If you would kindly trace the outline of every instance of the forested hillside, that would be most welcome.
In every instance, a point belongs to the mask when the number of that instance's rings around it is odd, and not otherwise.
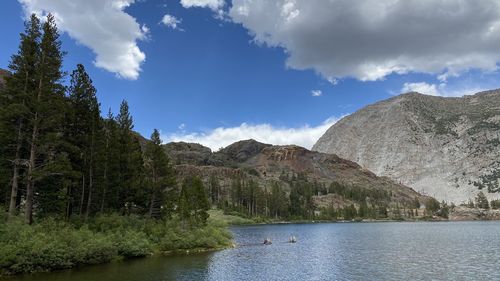
[[[250,140],[235,143],[219,151],[212,153],[209,149],[198,144],[180,143],[167,143],[164,147],[172,162],[179,178],[200,177],[206,185],[210,200],[213,204],[227,213],[264,219],[309,220],[323,219],[330,220],[362,218],[384,219],[389,218],[413,218],[431,215],[440,208],[438,203],[430,197],[422,196],[410,188],[398,184],[387,178],[381,178],[353,162],[340,158],[335,155],[313,152],[299,146],[274,146]],[[429,204],[427,210],[422,208]]]
[[[217,248],[229,245],[230,236],[221,225],[207,224],[209,202],[201,181],[195,177],[186,177],[179,183],[163,149],[158,131],[154,130],[147,145],[133,130],[134,126],[127,102],[123,100],[115,117],[110,111],[103,119],[94,86],[83,65],[79,64],[68,76],[62,69],[64,54],[53,15],[49,14],[43,23],[34,15],[26,22],[24,31],[21,35],[18,52],[12,56],[9,66],[10,73],[2,71],[0,97],[0,274],[67,268],[82,264],[102,263],[119,258],[142,256],[174,250],[200,248]]]

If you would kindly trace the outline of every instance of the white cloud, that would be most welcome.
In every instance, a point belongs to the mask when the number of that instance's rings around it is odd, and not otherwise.
[[[313,90],[312,89],[311,94],[313,97],[318,97],[322,95],[322,91],[320,90]]]
[[[168,142],[176,142],[181,141],[188,142],[199,143],[208,147],[215,151],[221,148],[241,140],[252,139],[265,143],[280,145],[294,144],[310,149],[314,144],[326,131],[330,127],[337,122],[340,118],[332,118],[326,120],[320,125],[313,127],[307,125],[297,128],[291,128],[275,127],[269,124],[260,124],[254,125],[243,123],[240,126],[227,128],[221,127],[205,132],[197,133],[180,133],[168,134],[162,138]]]
[[[418,82],[414,83],[405,83],[401,89],[401,93],[416,92],[423,94],[431,95],[435,96],[452,97],[461,97],[461,96],[474,94],[479,92],[487,90],[486,88],[477,86],[466,85],[452,87],[445,83],[435,84],[431,84],[424,82]]]
[[[234,22],[239,23],[247,29],[257,43],[284,48],[288,56],[287,66],[296,69],[313,69],[329,80],[346,77],[352,77],[364,81],[382,79],[392,73],[404,74],[410,72],[418,72],[439,75],[443,79],[455,76],[470,69],[480,69],[484,71],[491,71],[497,69],[496,62],[500,62],[500,0],[359,0],[355,1],[337,0],[278,0],[274,1],[260,0],[233,0],[228,14]]]
[[[411,92],[416,92],[429,95],[438,96],[439,94],[437,87],[435,84],[429,84],[425,82],[419,82],[415,83],[404,83],[403,87],[401,91],[404,93]]]
[[[180,2],[183,7],[186,8],[198,7],[203,8],[209,8],[213,10],[213,11],[217,11],[223,8],[225,4],[224,0],[181,0]]]
[[[141,70],[141,64],[145,61],[146,55],[138,48],[137,41],[146,39],[149,30],[145,25],[141,26],[133,17],[126,13],[124,9],[134,3],[136,0],[77,0],[65,1],[43,0],[19,0],[26,14],[35,13],[43,15],[49,12],[54,14],[59,28],[83,45],[91,49],[97,55],[94,62],[96,66],[117,74],[121,78],[136,80]]]
[[[161,21],[164,25],[173,29],[177,29],[179,24],[181,23],[181,20],[180,20],[173,16],[168,14],[164,15]]]

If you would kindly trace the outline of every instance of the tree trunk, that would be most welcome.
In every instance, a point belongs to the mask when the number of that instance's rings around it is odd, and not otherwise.
[[[15,216],[17,207],[17,199],[19,183],[19,174],[20,156],[20,152],[22,145],[22,136],[23,118],[21,117],[19,118],[17,139],[15,157],[14,162],[12,182],[11,191],[11,197],[9,207],[8,219],[9,221]],[[23,92],[26,97],[27,91],[28,84],[29,74],[30,73],[26,72],[24,84]],[[25,97],[23,97],[23,106],[25,101],[24,100]]]
[[[151,194],[150,204],[149,213],[149,217],[152,218],[153,216],[154,205],[155,199],[155,193],[153,189],[153,192]]]
[[[104,174],[103,176],[104,180],[103,191],[102,195],[100,211],[101,213],[104,211],[105,199],[108,183],[107,174],[109,155],[109,137],[110,136],[106,135],[106,155],[104,167]]]
[[[70,217],[72,212],[71,210],[72,208],[72,200],[71,195],[72,197],[72,186],[70,185],[68,186],[67,197],[66,215],[66,219],[69,220]]]
[[[153,175],[153,183],[151,195],[150,204],[149,213],[149,217],[152,218],[153,214],[154,204],[155,196],[157,181],[156,172],[154,166],[153,167],[152,171]]]
[[[89,170],[89,187],[86,211],[85,214],[85,221],[87,221],[89,214],[91,206],[92,195],[93,183],[93,163],[94,143],[94,129],[92,129],[92,136],[90,153]]]
[[[107,178],[107,162],[105,163],[104,174],[104,182],[102,195],[101,202],[100,212],[102,213],[104,210],[105,200],[107,189],[107,183],[108,185]]]
[[[20,152],[22,144],[22,119],[19,119],[18,132],[16,148],[14,163],[13,172],[11,191],[8,218],[9,222],[15,216],[16,212],[17,203],[18,187],[19,172]]]
[[[35,164],[36,154],[36,150],[37,148],[35,143],[37,139],[38,131],[38,115],[39,114],[35,113],[35,123],[33,129],[31,144],[30,152],[30,156],[28,165],[27,182],[27,191],[26,204],[25,217],[26,223],[31,224],[32,222],[33,203],[34,195],[34,180],[33,173]]]
[[[35,167],[35,163],[37,151],[37,147],[36,143],[38,138],[39,122],[40,122],[38,108],[40,104],[42,95],[43,81],[43,69],[40,73],[38,84],[38,90],[34,116],[33,121],[33,128],[31,142],[29,164],[28,162],[27,183],[27,189],[26,205],[25,218],[27,223],[31,225],[32,221],[33,203],[35,182],[33,174]],[[45,59],[45,55],[43,52],[41,60],[41,65],[44,65]]]
[[[93,170],[91,165],[89,173],[89,187],[88,192],[87,205],[85,215],[85,221],[87,221],[89,214],[91,206],[92,191],[93,185]]]
[[[85,171],[82,175],[82,189],[80,201],[79,210],[79,216],[81,217],[83,213],[83,208],[85,192]]]

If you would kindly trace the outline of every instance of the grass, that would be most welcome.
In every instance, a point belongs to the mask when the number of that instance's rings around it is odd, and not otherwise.
[[[226,214],[221,210],[219,210],[213,209],[208,212],[210,216],[209,219],[210,222],[216,222],[223,223],[229,225],[241,225],[254,224],[259,222],[254,219],[252,219],[246,218],[232,214]]]
[[[31,226],[23,223],[20,219],[9,223],[0,222],[0,275],[5,275],[72,268],[77,266],[84,265],[105,263],[116,260],[182,251],[220,249],[231,245],[231,234],[220,221],[210,221],[206,226],[191,228],[183,228],[179,220],[175,219],[163,221],[150,220],[135,216],[106,215],[97,217],[87,224],[62,222],[52,218],[45,219]]]

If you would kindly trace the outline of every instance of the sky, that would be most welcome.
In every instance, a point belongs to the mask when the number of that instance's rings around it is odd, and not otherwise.
[[[94,82],[104,117],[110,108],[115,114],[122,100],[128,100],[136,130],[147,138],[155,127],[160,131],[164,142],[177,141],[197,142],[216,150],[239,140],[252,138],[262,142],[276,144],[294,144],[310,148],[321,135],[338,120],[369,104],[410,91],[439,96],[462,96],[484,90],[500,88],[498,65],[500,58],[500,1],[494,0],[266,0],[1,0],[0,15],[4,23],[0,27],[0,68],[7,68],[11,55],[16,52],[25,17],[33,12],[43,17],[49,12],[54,14],[62,34],[63,49],[67,52],[63,68],[69,73],[80,63],[84,64]]]

